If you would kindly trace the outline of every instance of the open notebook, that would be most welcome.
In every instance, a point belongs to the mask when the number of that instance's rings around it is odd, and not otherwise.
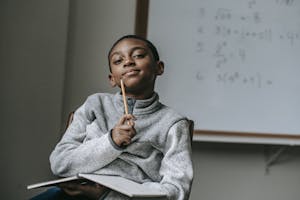
[[[117,176],[100,175],[94,174],[78,174],[77,176],[62,178],[50,181],[42,182],[30,185],[27,186],[27,189],[32,189],[42,187],[47,187],[56,185],[60,183],[72,181],[82,181],[84,184],[86,180],[94,182],[121,193],[130,197],[140,197],[138,198],[145,197],[164,197],[167,195],[166,194],[159,190],[155,188],[151,188],[148,186],[143,185],[127,179]]]

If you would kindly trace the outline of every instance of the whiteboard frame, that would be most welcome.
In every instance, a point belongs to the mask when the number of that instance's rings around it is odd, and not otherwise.
[[[228,131],[206,130],[194,130],[193,139],[193,141],[210,142],[216,142],[237,143],[260,144],[286,145],[293,146],[300,145],[300,135],[280,134],[265,133],[243,132]]]
[[[265,133],[251,132],[224,131],[216,130],[203,130],[195,129],[193,135],[193,141],[204,142],[209,142],[232,143],[258,144],[283,145],[289,145],[291,146],[300,145],[300,135],[282,134]],[[136,7],[135,30],[135,34],[143,37],[147,38],[148,19],[149,11],[149,0],[136,0]]]

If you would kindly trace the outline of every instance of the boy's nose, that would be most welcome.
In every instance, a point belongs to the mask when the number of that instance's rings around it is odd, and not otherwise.
[[[128,59],[127,57],[124,63],[124,67],[128,66],[132,66],[134,64],[134,60],[133,59],[129,57]]]

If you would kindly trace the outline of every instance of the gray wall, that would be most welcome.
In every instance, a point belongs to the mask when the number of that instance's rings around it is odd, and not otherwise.
[[[1,162],[0,169],[2,173],[1,199],[24,199],[40,191],[26,191],[24,187],[28,184],[51,178],[48,160],[48,156],[59,138],[67,113],[77,108],[87,96],[95,92],[116,92],[109,85],[107,78],[108,71],[106,53],[113,42],[122,35],[133,33],[136,1],[132,0],[109,0],[105,1],[95,0],[84,1],[76,0],[69,1],[65,0],[48,1],[44,0],[1,0],[0,5],[0,65],[1,69],[0,78],[1,97],[0,101],[1,115],[0,119],[1,145],[0,154]],[[252,200],[256,199],[273,200],[295,200],[300,198],[300,175],[299,171],[300,163],[299,155],[300,151],[298,147],[292,147],[283,152],[275,164],[270,167],[269,173],[265,173],[265,150],[275,150],[280,147],[256,145],[206,143],[194,142],[193,147],[193,159],[195,171],[195,176],[191,196],[191,200]]]
[[[205,143],[197,142],[193,144],[193,161],[195,173],[193,186],[190,200],[276,200],[298,200],[300,196],[300,174],[299,170],[300,166],[300,158],[299,160],[300,151],[299,147],[284,147],[283,151],[275,161],[269,168],[268,172],[266,172],[266,161],[276,154],[282,147],[280,146],[271,146],[244,144]]]
[[[0,118],[1,146],[0,153],[1,163],[0,167],[1,175],[1,199],[25,199],[31,194],[26,189],[27,184],[43,179],[47,179],[51,176],[49,167],[48,156],[58,137],[60,129],[65,59],[67,28],[68,6],[68,1],[64,0],[55,0],[51,1],[41,0],[1,0],[0,5],[0,82],[1,93],[0,106],[1,113]]]
[[[1,0],[0,5],[0,77],[1,82],[0,117],[1,147],[0,151],[2,179],[0,190],[2,199],[25,199],[41,191],[39,190],[26,191],[26,185],[43,180],[48,180],[53,177],[50,171],[48,158],[51,151],[61,135],[67,113],[79,106],[88,95],[97,91],[115,92],[108,84],[107,77],[108,70],[106,56],[108,49],[114,40],[124,34],[133,33],[134,27],[135,1],[131,0],[121,1],[102,1],[96,0],[82,1],[54,0],[50,1],[44,0]]]
[[[96,92],[113,92],[115,91],[109,84],[108,79],[109,67],[108,69],[107,53],[113,42],[118,38],[125,34],[133,34],[134,30],[135,4],[134,0],[121,1],[117,0],[108,1],[92,0],[87,1],[73,0],[70,5],[70,13],[67,62],[66,71],[66,76],[64,98],[64,117],[66,117],[69,112],[77,108],[86,98],[89,95]]]

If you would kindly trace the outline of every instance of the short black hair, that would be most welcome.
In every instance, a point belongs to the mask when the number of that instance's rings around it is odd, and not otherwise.
[[[143,37],[136,35],[125,35],[120,38],[113,44],[108,53],[108,60],[110,72],[111,72],[110,59],[110,55],[115,46],[121,41],[125,39],[135,39],[140,40],[146,43],[147,47],[148,46],[152,53],[155,60],[155,61],[159,61],[160,60],[159,55],[157,49],[153,44],[153,43]]]

